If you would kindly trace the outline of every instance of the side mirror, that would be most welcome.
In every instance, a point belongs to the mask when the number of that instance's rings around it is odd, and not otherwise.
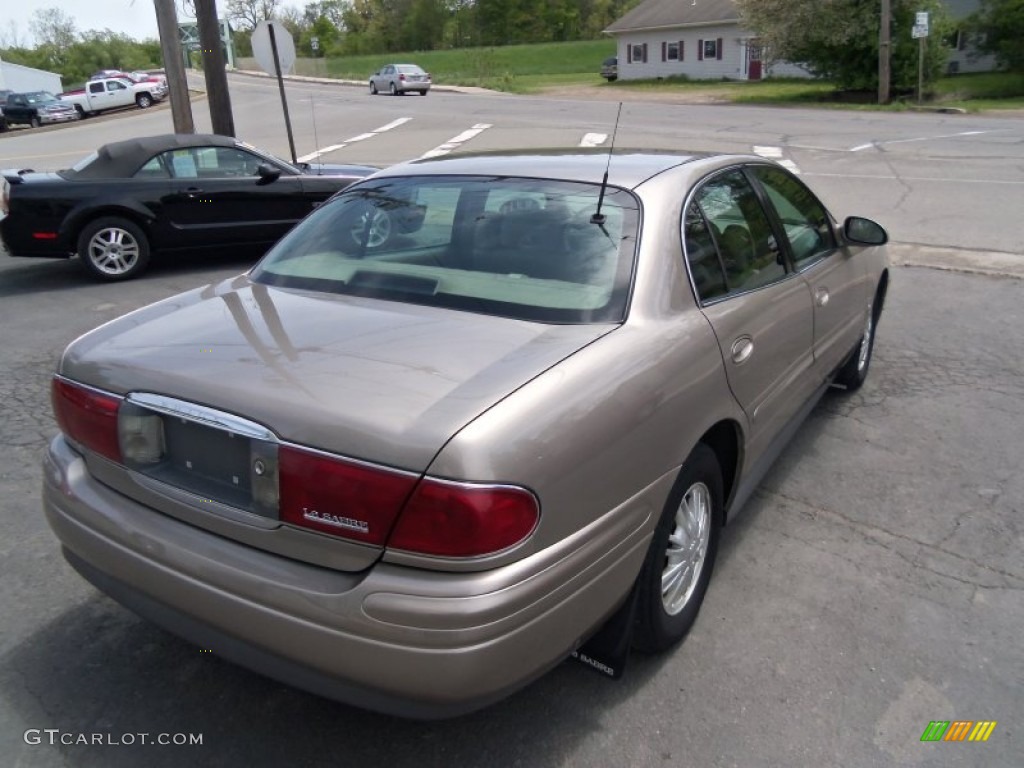
[[[854,243],[873,246],[882,245],[888,242],[888,234],[882,226],[871,220],[863,217],[852,216],[845,219],[843,230],[847,240]]]
[[[257,174],[259,178],[258,184],[268,184],[277,180],[281,175],[281,170],[267,163],[260,163],[257,167]]]

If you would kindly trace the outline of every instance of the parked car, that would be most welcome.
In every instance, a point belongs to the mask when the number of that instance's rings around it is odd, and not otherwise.
[[[309,215],[246,274],[185,293],[113,321],[73,342],[62,357],[52,387],[60,430],[45,458],[43,507],[70,563],[98,587],[140,614],[230,659],[290,683],[364,708],[435,718],[472,710],[511,693],[573,653],[604,672],[616,669],[592,650],[595,634],[615,646],[664,651],[682,638],[694,622],[711,576],[722,526],[737,514],[785,440],[831,383],[853,390],[865,382],[888,281],[884,229],[855,216],[839,225],[804,183],[777,164],[751,156],[571,152],[456,156],[398,166],[356,183]]]
[[[3,108],[6,103],[7,97],[14,92],[12,90],[0,89],[0,132],[7,130],[8,126],[7,122],[4,116]]]
[[[79,115],[73,108],[59,100],[56,96],[48,92],[39,91],[26,93],[9,93],[5,102],[3,112],[4,122],[9,125],[16,124],[27,124],[34,128],[48,124],[67,122],[79,119]]]
[[[166,85],[166,75],[159,73],[155,74],[141,71],[133,71],[127,72],[119,70],[101,70],[90,76],[90,80],[94,80],[115,77],[126,78],[135,83],[144,82],[159,82]]]
[[[83,117],[97,114],[112,109],[136,106],[145,109],[167,96],[167,85],[158,81],[150,81],[134,82],[126,77],[112,77],[100,79],[90,80],[83,89],[62,93],[60,99],[71,106]]]
[[[1,171],[8,188],[8,214],[0,223],[0,236],[12,256],[68,257],[76,255],[92,274],[106,280],[123,280],[139,275],[146,267],[153,252],[237,249],[262,252],[312,209],[353,181],[378,170],[367,166],[291,164],[233,138],[211,135],[173,134],[109,143],[68,169],[55,172]]]
[[[601,76],[610,82],[617,80],[617,57],[613,57],[605,58],[602,64],[600,72]]]
[[[415,64],[388,64],[370,76],[369,83],[370,93],[375,95],[382,91],[388,92],[392,95],[404,95],[409,91],[417,92],[422,96],[427,95],[432,83],[430,74]]]

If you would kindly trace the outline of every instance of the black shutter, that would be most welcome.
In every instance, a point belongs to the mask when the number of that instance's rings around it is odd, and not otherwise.
[[[723,38],[717,38],[717,44],[716,48],[717,50],[717,54],[716,58],[720,61],[723,57]]]
[[[704,56],[704,42],[701,38],[698,42],[698,60],[703,60]]]

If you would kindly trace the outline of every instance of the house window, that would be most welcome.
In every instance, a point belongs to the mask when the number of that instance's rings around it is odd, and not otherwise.
[[[666,46],[666,61],[677,61],[681,60],[680,50],[682,45],[678,42],[669,42]]]
[[[647,59],[647,43],[642,44],[632,44],[627,47],[628,57],[628,63],[646,63]]]
[[[718,53],[717,40],[703,40],[703,59],[714,59],[718,58]]]

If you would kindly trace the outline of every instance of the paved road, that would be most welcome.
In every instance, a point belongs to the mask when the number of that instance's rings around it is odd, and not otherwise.
[[[137,619],[90,588],[64,565],[39,510],[39,454],[52,431],[46,383],[60,351],[74,336],[130,309],[247,267],[236,261],[163,265],[129,285],[90,283],[73,263],[0,259],[0,546],[4,577],[0,584],[0,763],[18,766],[375,766],[886,766],[1019,766],[1024,749],[1024,576],[1020,458],[1024,431],[1024,281],[913,268],[896,268],[869,383],[855,397],[830,396],[817,408],[735,525],[728,530],[707,601],[691,637],[670,655],[633,658],[625,679],[615,684],[569,662],[509,700],[461,720],[431,724],[397,721],[317,699],[233,667]],[[515,114],[514,98],[455,95],[376,100],[338,88],[337,120],[352,120],[331,133],[331,141],[398,119],[409,108],[434,110],[413,119],[448,124],[427,138],[409,130],[404,151],[422,154],[477,122]],[[154,125],[170,116],[148,111],[112,121],[0,139],[0,158],[10,152],[68,153],[105,132]],[[921,744],[920,737],[931,720],[997,720],[987,744]],[[60,729],[65,738],[127,742],[129,734],[202,734],[202,746],[49,745],[45,729]],[[961,173],[1017,174],[1005,159],[1014,148],[992,144],[965,147]],[[990,244],[1019,237],[1019,209],[990,232],[969,229],[960,234]],[[401,126],[357,142],[387,158],[397,153]],[[818,154],[777,142],[808,176]],[[802,113],[764,112],[761,120],[800,128]],[[879,141],[899,116],[865,119]],[[769,128],[738,140],[773,146]],[[240,97],[240,124],[260,111]],[[580,104],[573,130],[594,129]],[[748,118],[713,113],[705,119],[746,124]],[[38,729],[39,744],[25,743],[26,729]],[[904,162],[910,141],[893,150]],[[346,146],[330,159],[352,159]],[[911,193],[901,203],[908,210],[917,205]],[[519,111],[541,108],[528,99]]]

